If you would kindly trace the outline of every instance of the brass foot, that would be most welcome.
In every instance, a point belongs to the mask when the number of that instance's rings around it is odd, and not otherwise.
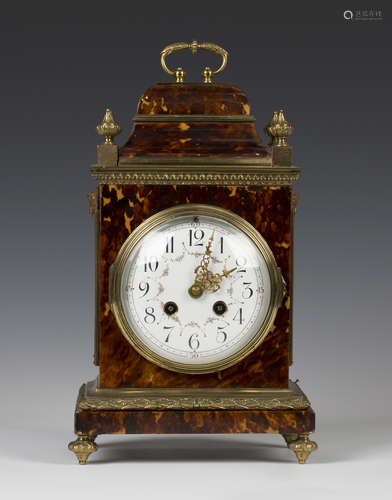
[[[287,445],[292,442],[297,440],[299,436],[300,435],[292,433],[290,434],[282,434],[282,436],[285,440],[287,444]]]
[[[94,442],[94,438],[82,433],[77,433],[78,437],[76,440],[69,443],[68,447],[70,451],[74,452],[78,459],[80,465],[85,465],[90,454],[98,450],[98,445]]]
[[[295,452],[299,464],[305,464],[307,459],[311,452],[315,451],[317,448],[317,444],[309,439],[309,432],[304,434],[300,434],[297,440],[288,443],[288,448]]]

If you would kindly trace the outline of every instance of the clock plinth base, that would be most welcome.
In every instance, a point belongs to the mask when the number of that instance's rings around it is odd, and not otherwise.
[[[317,449],[317,445],[307,437],[315,430],[315,413],[308,404],[306,408],[266,409],[139,409],[85,409],[85,400],[86,384],[80,390],[75,412],[75,432],[79,435],[78,439],[69,445],[70,449],[75,452],[81,464],[85,463],[90,453],[97,450],[97,446],[94,442],[95,437],[101,434],[197,434],[270,433],[281,434],[288,444],[288,448],[295,452],[299,463],[304,463],[311,452]],[[306,398],[298,387],[299,393]]]

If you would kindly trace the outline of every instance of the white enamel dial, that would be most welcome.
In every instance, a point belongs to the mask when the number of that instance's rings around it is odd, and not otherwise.
[[[202,210],[192,214],[189,205],[184,214],[168,218],[149,229],[125,255],[118,280],[120,305],[122,321],[132,333],[133,342],[140,352],[159,364],[174,369],[177,364],[191,368],[217,366],[253,344],[267,320],[271,324],[271,305],[273,289],[271,278],[271,258],[275,264],[272,254],[264,241],[270,255],[266,256],[254,240],[240,228],[223,217],[204,214]],[[199,297],[194,295],[192,286],[200,284],[200,271],[208,271],[209,279],[216,283],[208,289],[204,281]]]

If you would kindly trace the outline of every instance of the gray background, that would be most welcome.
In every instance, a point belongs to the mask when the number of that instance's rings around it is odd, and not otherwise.
[[[3,8],[1,22],[1,254],[1,467],[5,475],[0,487],[6,498],[33,497],[102,497],[131,491],[125,477],[131,481],[133,494],[177,498],[236,498],[261,492],[313,498],[364,497],[379,488],[377,497],[383,498],[387,488],[386,460],[391,458],[390,423],[392,405],[390,396],[391,314],[391,205],[390,200],[391,164],[391,25],[388,4],[332,6],[331,2],[267,6],[261,2],[244,1],[236,5],[224,2],[100,3],[21,3]],[[155,82],[167,80],[159,64],[159,51],[170,42],[195,39],[216,42],[230,51],[228,68],[216,80],[234,83],[247,92],[260,135],[273,110],[283,108],[295,131],[289,142],[294,148],[295,164],[305,167],[296,188],[300,195],[296,224],[294,360],[291,376],[299,379],[318,415],[316,439],[320,447],[304,469],[298,467],[277,436],[183,437],[101,437],[103,445],[86,469],[77,468],[65,445],[72,437],[73,406],[80,383],[95,377],[97,370],[92,363],[93,337],[93,233],[86,194],[94,188],[87,166],[95,162],[98,139],[94,128],[109,105],[124,131],[117,142],[122,144],[129,134],[139,95]],[[180,54],[169,62],[186,67],[189,80],[199,79],[201,65],[217,63],[215,56]],[[382,9],[383,22],[345,21],[341,13],[346,9]]]

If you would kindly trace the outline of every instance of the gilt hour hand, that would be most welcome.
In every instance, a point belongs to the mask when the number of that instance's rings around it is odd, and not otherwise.
[[[220,275],[217,275],[223,277],[227,277],[238,268],[236,267],[230,270],[226,270],[224,269]]]
[[[216,274],[210,273],[211,275],[209,281],[211,286],[207,289],[212,292],[216,292],[220,289],[220,285],[223,278],[228,277],[230,273],[231,273],[237,269],[237,267],[233,268],[234,269],[228,270],[224,269],[221,274]]]

